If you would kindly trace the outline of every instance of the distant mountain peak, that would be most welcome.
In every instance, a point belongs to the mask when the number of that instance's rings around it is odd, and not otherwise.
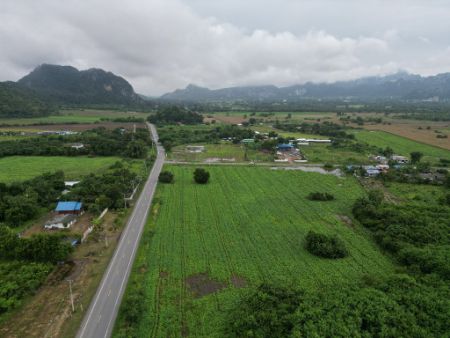
[[[123,78],[105,70],[97,68],[91,68],[87,70],[80,71],[74,67],[48,64],[42,64],[34,69],[31,73],[19,80],[18,83],[33,90],[44,97],[66,104],[130,104],[143,101],[134,91],[133,87]]]

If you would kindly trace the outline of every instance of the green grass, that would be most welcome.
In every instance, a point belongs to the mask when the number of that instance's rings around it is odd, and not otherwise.
[[[33,156],[13,156],[0,159],[0,182],[4,182],[21,181],[26,180],[47,172],[53,172],[59,170],[63,170],[67,179],[78,179],[82,176],[91,173],[97,173],[104,170],[117,161],[122,160],[118,157],[98,157],[94,158],[84,157],[67,157]]]
[[[428,204],[432,203],[434,204],[438,204],[440,199],[444,196],[447,191],[448,190],[441,186],[427,185],[424,184],[422,185],[405,183],[389,182],[386,185],[389,191],[398,198],[403,201],[407,201],[424,202]]]
[[[194,337],[221,337],[219,326],[227,308],[243,290],[232,286],[230,280],[232,276],[239,276],[247,281],[249,286],[254,286],[264,281],[276,283],[292,283],[308,288],[316,288],[334,284],[341,281],[355,281],[367,273],[384,275],[393,271],[393,265],[376,247],[367,234],[358,224],[348,225],[341,222],[338,215],[349,215],[354,200],[365,193],[353,177],[343,179],[328,175],[295,171],[274,171],[267,168],[253,167],[214,166],[207,167],[211,174],[210,184],[198,186],[192,182],[193,166],[165,166],[176,175],[174,184],[158,186],[157,197],[134,266],[124,304],[128,304],[128,297],[139,288],[144,292],[137,298],[144,308],[139,311],[139,322],[133,324],[134,335],[140,337],[180,337],[183,331]],[[304,248],[304,238],[308,231],[313,229],[320,232],[340,235],[351,253],[346,259],[333,260],[322,259],[311,255]],[[199,273],[207,273],[212,278],[226,284],[226,288],[219,292],[195,299],[186,285],[186,278]],[[336,200],[329,202],[312,202],[305,197],[316,190],[335,194]],[[118,323],[119,328],[124,326],[123,308]]]
[[[307,146],[299,146],[300,149],[310,163],[327,163],[343,165],[348,164],[361,164],[370,163],[368,155],[359,153],[343,148],[334,148],[329,145],[325,144],[311,144]]]
[[[226,159],[230,159],[234,158],[236,163],[245,161],[245,149],[243,145],[236,145],[229,142],[222,142],[218,144],[198,144],[205,146],[205,151],[201,153],[191,153],[187,151],[185,145],[174,147],[168,156],[169,159],[181,161],[196,162],[202,162],[208,159],[215,158]],[[247,161],[262,161],[269,162],[273,161],[273,156],[253,149],[247,149]]]
[[[395,153],[400,155],[409,156],[411,152],[418,151],[424,153],[423,161],[429,161],[435,164],[441,158],[450,160],[450,151],[436,147],[411,140],[403,137],[380,131],[357,131],[355,133],[356,139],[381,148],[391,147]]]
[[[54,115],[45,117],[31,118],[12,118],[0,119],[0,125],[22,125],[45,124],[56,124],[79,123],[85,123],[87,124],[99,122],[103,119],[109,119],[127,117],[138,117],[145,118],[149,115],[144,113],[130,112],[108,111],[96,110],[62,110],[59,115]]]

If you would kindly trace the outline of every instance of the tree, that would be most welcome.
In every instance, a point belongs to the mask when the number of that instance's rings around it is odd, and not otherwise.
[[[208,181],[210,177],[210,176],[209,172],[202,168],[196,168],[194,172],[194,179],[196,183],[201,184],[206,184]]]
[[[416,152],[411,152],[410,155],[411,159],[411,163],[414,164],[419,163],[422,157],[423,157],[423,153],[415,151]]]
[[[137,141],[132,141],[128,144],[125,155],[131,158],[144,158],[146,154],[146,146],[144,142],[140,140],[135,140]]]
[[[313,232],[315,231],[309,231],[306,237],[306,249],[314,255],[325,258],[333,258],[331,259],[342,258],[348,256],[348,252],[343,241],[334,235],[329,235]]]
[[[388,158],[392,157],[392,156],[394,153],[393,149],[390,147],[386,147],[382,152],[383,155]]]
[[[172,183],[174,179],[174,174],[172,172],[168,171],[164,171],[160,173],[159,178],[159,182],[164,183]]]

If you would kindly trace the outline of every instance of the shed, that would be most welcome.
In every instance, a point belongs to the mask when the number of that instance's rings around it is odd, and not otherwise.
[[[81,202],[73,201],[65,201],[63,202],[58,202],[55,211],[60,214],[80,214],[82,210],[82,204]]]
[[[277,146],[277,150],[284,151],[288,151],[293,149],[295,147],[291,144],[280,144]]]
[[[65,229],[69,228],[72,224],[76,222],[76,216],[74,215],[68,214],[66,215],[58,215],[56,216],[52,219],[47,222],[44,226],[47,229]]]

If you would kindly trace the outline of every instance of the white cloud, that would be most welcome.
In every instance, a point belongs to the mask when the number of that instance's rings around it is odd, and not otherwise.
[[[112,71],[127,78],[139,92],[147,94],[159,94],[192,83],[216,88],[235,85],[272,84],[287,85],[309,81],[332,81],[356,78],[362,76],[391,73],[400,68],[422,69],[420,63],[407,63],[395,48],[402,40],[402,36],[394,26],[372,34],[356,32],[342,36],[320,28],[310,28],[294,34],[292,30],[274,30],[270,27],[244,28],[221,19],[214,19],[212,15],[200,15],[187,5],[191,1],[171,0],[130,0],[126,2],[115,0],[66,1],[50,0],[1,0],[0,9],[0,79],[17,79],[41,63],[70,64],[80,68],[97,67]],[[436,65],[444,62],[440,59],[434,61]],[[227,6],[223,1],[221,7]]]

